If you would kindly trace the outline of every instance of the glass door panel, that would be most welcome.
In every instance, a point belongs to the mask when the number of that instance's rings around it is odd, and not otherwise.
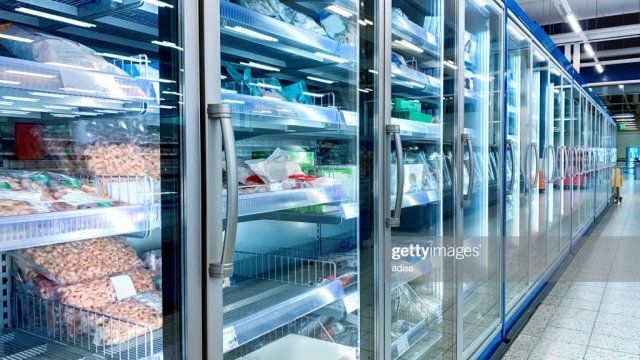
[[[551,108],[548,111],[548,117],[546,123],[546,140],[545,151],[543,157],[545,180],[548,184],[545,187],[546,193],[547,221],[547,264],[552,265],[560,253],[560,235],[562,223],[561,216],[563,201],[563,190],[558,182],[560,177],[563,146],[563,139],[562,135],[564,102],[562,84],[562,78],[556,68],[550,74],[550,81],[547,96]]]
[[[410,0],[393,0],[391,18],[391,58],[385,60],[391,62],[391,96],[390,100],[391,114],[390,124],[399,127],[402,155],[392,149],[391,158],[390,204],[396,204],[396,200],[401,197],[401,209],[398,222],[391,229],[391,251],[400,251],[404,248],[435,249],[442,247],[443,193],[451,194],[452,180],[448,167],[443,162],[442,122],[443,66],[443,0],[431,0],[418,2]],[[391,263],[390,287],[391,331],[384,338],[390,343],[391,359],[443,358],[453,356],[451,345],[452,333],[444,333],[443,314],[445,298],[444,279],[444,257],[431,255],[414,257],[393,257]],[[396,176],[399,166],[403,167],[404,181],[401,185]],[[394,143],[394,150],[399,145]]]
[[[462,216],[462,232],[458,235],[463,246],[483,248],[479,257],[467,258],[461,263],[463,281],[462,288],[463,344],[464,356],[468,357],[493,333],[499,329],[500,307],[500,242],[502,213],[501,209],[502,185],[501,180],[502,168],[502,102],[503,18],[503,10],[489,2],[468,0],[465,4],[464,23],[464,84],[464,148],[463,163],[465,168]],[[490,166],[493,161],[497,166]]]
[[[173,0],[167,0],[160,6],[146,1],[39,1],[3,2],[0,23],[0,125],[2,129],[0,163],[0,258],[2,262],[3,293],[0,297],[3,308],[1,358],[35,357],[45,359],[97,358],[140,359],[180,358],[185,350],[185,257],[186,245],[183,229],[186,177],[183,166],[185,143],[184,103],[199,100],[185,97],[184,78],[194,70],[185,69],[184,8]],[[187,134],[195,141],[197,131]]]
[[[206,79],[221,82],[221,103],[229,106],[235,142],[235,157],[223,158],[232,171],[237,171],[237,180],[224,171],[223,207],[237,193],[237,217],[232,218],[223,213],[226,225],[237,223],[237,237],[233,257],[233,275],[224,280],[223,303],[224,359],[234,359],[246,356],[264,358],[280,347],[297,347],[316,346],[349,359],[355,359],[359,346],[359,264],[358,227],[359,208],[358,183],[359,9],[359,3],[339,1],[322,2],[304,1],[271,1],[266,8],[262,1],[220,1],[221,79]],[[292,359],[303,358],[305,354],[292,352],[287,357]]]
[[[530,216],[526,219],[528,223],[530,280],[535,281],[541,276],[547,267],[547,249],[546,236],[547,214],[548,210],[546,201],[545,190],[546,182],[543,175],[544,167],[543,155],[546,143],[545,120],[548,116],[547,112],[551,108],[546,106],[549,101],[549,71],[541,68],[534,69],[531,92],[529,94],[532,103],[527,124],[527,150],[523,153],[524,175],[525,184],[528,188],[527,194],[528,200],[527,205]]]
[[[572,232],[571,239],[575,238],[580,230],[581,216],[581,175],[582,167],[581,160],[582,158],[580,144],[581,139],[579,135],[581,131],[581,122],[583,111],[583,99],[581,93],[577,87],[573,85],[572,96],[573,100],[572,104],[573,110],[573,115],[571,119],[572,126],[571,131],[572,145],[572,173],[570,186],[572,191],[571,224]]]
[[[506,201],[505,205],[506,223],[506,246],[505,250],[506,258],[506,306],[508,312],[513,309],[526,292],[529,286],[529,241],[528,237],[529,225],[528,187],[521,180],[524,173],[523,151],[528,149],[530,109],[534,104],[530,104],[532,97],[530,96],[532,79],[532,60],[534,69],[541,69],[546,67],[546,63],[537,49],[532,52],[531,43],[527,41],[524,34],[514,25],[510,23],[508,27],[507,60],[507,117],[505,121],[507,135],[506,170]]]
[[[572,130],[574,114],[573,101],[573,95],[571,83],[566,77],[562,77],[562,84],[560,90],[563,100],[563,104],[561,133],[563,148],[563,155],[561,163],[562,167],[561,175],[563,179],[559,180],[559,185],[562,192],[561,203],[561,213],[559,219],[561,223],[560,230],[560,249],[564,250],[571,243],[572,230],[571,226],[572,214],[572,175],[574,170],[572,157],[573,155],[573,147]],[[560,75],[559,71],[556,75]]]

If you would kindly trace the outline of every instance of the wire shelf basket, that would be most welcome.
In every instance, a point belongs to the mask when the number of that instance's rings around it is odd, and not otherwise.
[[[103,358],[124,360],[149,359],[162,352],[161,345],[162,331],[153,329],[149,326],[78,308],[19,292],[14,292],[11,306],[13,327],[51,340],[85,350],[88,354],[96,354]]]

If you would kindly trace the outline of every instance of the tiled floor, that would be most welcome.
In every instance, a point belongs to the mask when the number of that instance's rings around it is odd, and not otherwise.
[[[640,359],[640,180],[625,178],[623,189],[623,203],[612,206],[585,242],[552,290],[506,353],[503,359],[589,359],[605,360],[612,359]]]

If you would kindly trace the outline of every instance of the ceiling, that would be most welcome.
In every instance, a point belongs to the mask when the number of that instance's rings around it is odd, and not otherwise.
[[[564,0],[569,6],[578,20],[585,36],[593,48],[598,59],[604,67],[604,71],[601,75],[595,71],[593,58],[584,51],[584,46],[580,47],[580,64],[576,67],[581,75],[599,96],[612,115],[634,113],[640,120],[640,0]],[[572,44],[584,44],[579,36],[572,31],[561,12],[560,0],[517,0],[518,3],[532,19],[542,26],[562,51],[570,51]]]

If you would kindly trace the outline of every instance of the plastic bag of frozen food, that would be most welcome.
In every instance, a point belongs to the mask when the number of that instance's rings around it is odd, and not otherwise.
[[[278,148],[266,159],[245,160],[245,164],[266,183],[282,182],[283,181],[294,175],[304,175],[302,170],[295,160],[294,160],[283,150]]]
[[[326,35],[325,31],[314,19],[307,15],[299,12],[285,5],[281,2],[277,0],[238,0],[237,3],[242,6],[267,16],[272,17],[284,22],[295,26],[302,29],[307,30],[322,36]]]
[[[70,66],[79,67],[105,73],[124,76],[128,76],[125,72],[107,61],[93,50],[79,43],[49,34],[27,27],[10,23],[0,25],[0,33],[6,35],[14,36],[31,40],[30,42],[16,41],[1,38],[0,43],[11,53],[18,58],[43,63],[53,63],[65,66]]]
[[[94,345],[111,345],[123,343],[139,337],[151,337],[150,331],[156,330],[162,328],[162,297],[160,293],[156,292],[149,292],[140,294],[106,306],[100,309],[99,313],[105,316],[84,316],[80,315],[80,326],[76,326],[75,329],[80,329],[92,336]],[[89,326],[83,326],[85,322]]]
[[[113,274],[125,272],[143,265],[134,249],[129,246],[121,236],[100,238],[17,250],[11,253],[17,265],[21,268],[23,273],[31,277],[39,274],[60,285],[71,284],[95,279]]]
[[[53,211],[64,211],[91,208],[120,206],[126,203],[108,198],[104,192],[95,187],[83,183],[79,180],[60,174],[47,172],[48,181],[48,185],[43,194],[43,200],[45,200]]]

